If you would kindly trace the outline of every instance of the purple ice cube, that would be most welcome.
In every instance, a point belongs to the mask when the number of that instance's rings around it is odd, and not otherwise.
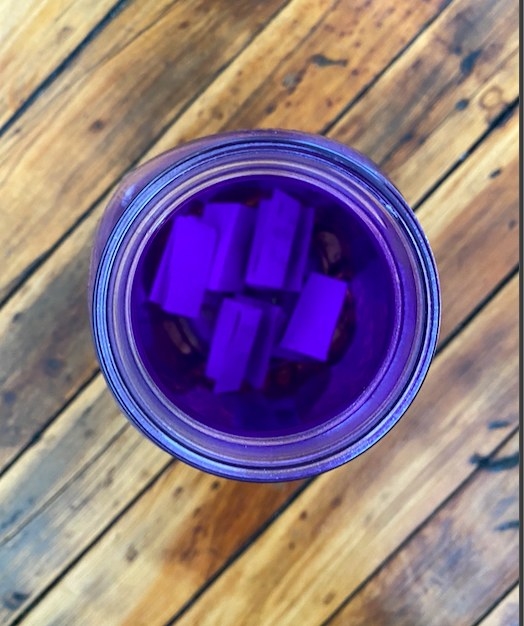
[[[218,234],[218,239],[208,285],[208,290],[219,291],[236,291],[242,289],[255,218],[255,210],[239,203],[210,203],[204,207],[203,221],[215,228]]]
[[[343,304],[348,284],[337,279],[316,273],[311,273],[308,278],[295,307],[287,326],[280,345],[282,349],[291,351],[321,360],[326,360],[333,335]]]
[[[149,299],[158,304],[168,313],[180,315],[193,318],[199,315],[212,264],[217,236],[215,229],[194,216],[180,216],[175,219],[155,277]]]
[[[249,258],[246,276],[246,283],[254,287],[278,289],[284,288],[288,266],[299,220],[299,216],[301,209],[300,203],[280,190],[275,190],[271,199],[261,202],[258,210],[253,241]]]
[[[227,298],[222,301],[211,343],[206,370],[206,375],[215,381],[215,392],[230,392],[239,390],[245,377],[248,365],[262,316],[262,311],[258,308],[246,303]]]
[[[264,384],[268,369],[272,352],[277,342],[278,336],[283,327],[285,319],[283,310],[279,307],[264,301],[238,296],[238,300],[249,304],[260,309],[262,314],[258,330],[253,347],[251,357],[248,364],[246,376],[246,380],[255,388],[261,388]]]
[[[296,231],[285,281],[285,288],[289,291],[300,291],[302,287],[311,243],[314,220],[314,209],[311,207],[303,207],[300,212],[299,217],[299,222]]]

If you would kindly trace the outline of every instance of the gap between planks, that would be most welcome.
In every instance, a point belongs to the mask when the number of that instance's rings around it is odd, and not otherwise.
[[[21,100],[19,107],[6,115],[0,114],[0,137],[15,124],[44,91],[51,86],[70,64],[81,52],[110,22],[122,10],[129,0],[117,0],[98,21],[93,23],[83,35],[75,36],[74,27],[67,25],[63,26],[58,32],[54,33],[54,29],[59,27],[59,20],[63,15],[53,15],[53,22],[46,24],[46,35],[50,36],[55,35],[58,41],[53,42],[54,53],[59,55],[58,63],[47,75],[43,74],[32,81],[32,85],[22,90],[24,93],[16,93],[16,97]],[[37,64],[39,73],[43,62],[39,56],[32,58],[24,58],[24,64],[31,69]],[[3,88],[9,93],[12,88],[16,91],[6,74],[4,69],[4,78]],[[67,41],[64,40],[71,36],[77,39],[77,43],[68,51]],[[42,15],[37,12],[33,11],[30,20],[40,20]],[[83,16],[79,16],[82,23],[90,20]],[[39,40],[36,48],[42,45]],[[78,10],[82,10],[81,5]],[[25,53],[28,48],[24,48]],[[20,79],[20,75],[15,77]],[[34,43],[33,39],[30,44]]]
[[[520,587],[519,578],[507,591],[480,619],[472,626],[518,626],[523,622],[519,621],[519,609],[522,616],[522,609],[519,604],[520,598]]]

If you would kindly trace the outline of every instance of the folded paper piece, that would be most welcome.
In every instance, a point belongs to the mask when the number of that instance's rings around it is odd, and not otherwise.
[[[150,300],[160,305],[165,312],[193,318],[199,315],[208,282],[213,261],[217,235],[215,229],[198,218],[191,216],[179,216],[174,221],[169,238],[158,268],[150,295]]]

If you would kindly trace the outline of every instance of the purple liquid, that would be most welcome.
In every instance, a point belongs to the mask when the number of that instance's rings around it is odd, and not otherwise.
[[[267,176],[220,184],[195,196],[176,214],[201,216],[206,203],[235,202],[255,206],[270,198],[275,188],[283,191],[314,210],[313,235],[308,257],[308,269],[347,282],[348,290],[333,336],[326,360],[289,356],[284,351],[271,358],[267,377],[259,390],[245,380],[238,392],[215,393],[213,381],[206,376],[209,347],[220,304],[226,294],[207,292],[200,319],[196,321],[167,313],[148,298],[173,224],[173,217],[161,227],[139,262],[132,290],[132,327],[141,359],[156,384],[168,398],[189,416],[215,429],[243,436],[274,436],[290,434],[314,427],[331,419],[358,399],[375,378],[386,357],[396,323],[396,311],[392,269],[380,244],[368,227],[352,210],[330,195],[306,183],[286,178]],[[241,294],[247,299],[262,299],[281,308],[289,315],[296,303],[300,293],[278,290],[265,292],[246,286]]]

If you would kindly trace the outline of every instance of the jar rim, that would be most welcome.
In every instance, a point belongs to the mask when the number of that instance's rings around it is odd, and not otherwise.
[[[295,131],[260,130],[225,133],[197,140],[185,145],[186,157],[175,161],[138,192],[128,205],[108,237],[100,258],[93,286],[93,329],[96,348],[102,369],[111,390],[129,419],[145,434],[168,452],[201,469],[226,477],[253,480],[290,480],[307,476],[331,469],[357,456],[384,436],[402,416],[420,388],[436,348],[440,318],[440,299],[436,266],[427,240],[413,213],[397,189],[367,157],[346,146],[325,138]],[[122,246],[130,245],[144,219],[152,219],[145,209],[170,187],[184,181],[184,190],[191,184],[189,173],[197,168],[218,167],[225,157],[241,158],[246,153],[259,159],[274,150],[280,162],[293,161],[297,154],[318,166],[322,163],[329,168],[342,168],[346,177],[351,176],[367,189],[381,197],[381,207],[406,236],[404,243],[411,247],[419,284],[418,296],[420,300],[418,327],[421,331],[410,364],[411,369],[402,389],[396,389],[395,400],[382,409],[382,417],[375,420],[373,427],[349,444],[346,437],[336,451],[319,447],[316,455],[286,458],[276,453],[274,460],[261,463],[255,458],[240,457],[236,459],[216,452],[208,456],[205,445],[198,445],[190,438],[186,441],[181,431],[167,429],[144,410],[144,398],[139,397],[127,370],[115,356],[114,345],[126,338],[126,329],[110,297],[124,256]],[[274,438],[245,437],[243,443],[254,451],[257,445],[268,452],[268,446],[275,443]],[[279,445],[302,445],[304,432],[278,438]],[[329,426],[333,437],[342,422]],[[217,437],[228,442],[236,436],[227,436]],[[136,353],[127,363],[138,362]],[[204,440],[212,444],[213,433]],[[128,287],[133,277],[126,276]]]

